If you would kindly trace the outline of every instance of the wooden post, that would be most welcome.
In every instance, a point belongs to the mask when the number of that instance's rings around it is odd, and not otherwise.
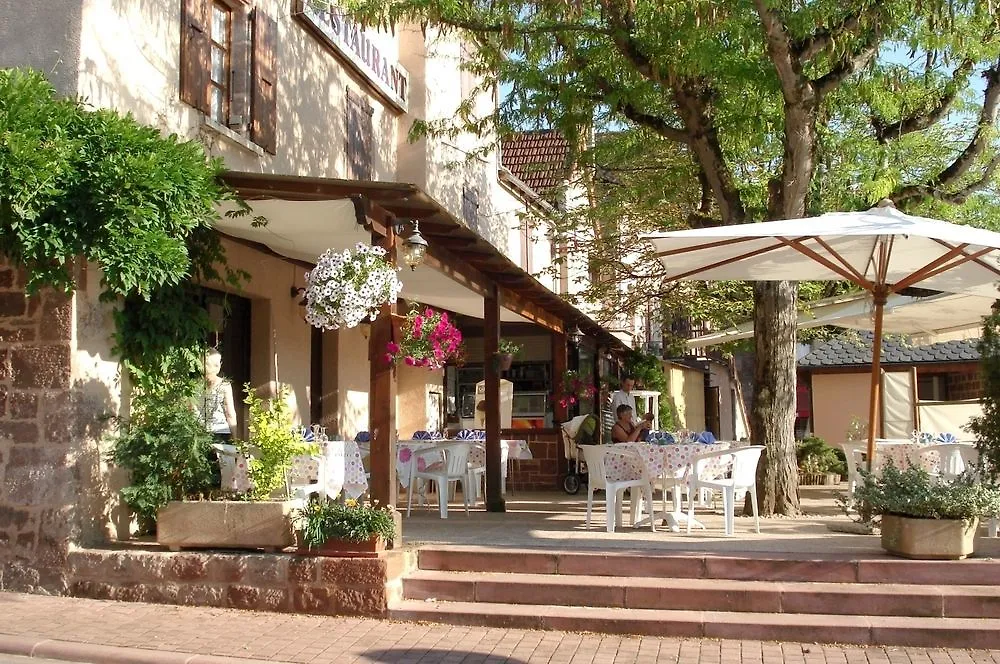
[[[497,286],[493,283],[484,299],[484,359],[485,381],[486,463],[486,509],[491,512],[505,512],[505,504],[502,491],[502,469],[500,391],[500,377],[496,357],[499,348],[500,332],[500,304]]]
[[[867,459],[868,471],[872,469],[876,450],[875,441],[880,427],[881,419],[879,409],[881,386],[880,366],[883,329],[884,306],[887,300],[888,290],[885,286],[875,288],[873,294],[875,313],[874,335],[873,340],[871,384],[867,449]]]
[[[396,304],[383,305],[376,320],[372,323],[369,339],[370,378],[369,401],[369,418],[371,473],[370,490],[371,497],[384,505],[397,505],[398,485],[395,469],[396,409],[396,377],[392,367],[385,359],[387,345],[392,339],[392,316],[396,310]],[[391,224],[387,224],[387,231],[385,236],[372,232],[372,244],[384,246],[388,252],[387,257],[392,264],[396,263],[395,234]]]
[[[551,349],[552,363],[552,385],[554,393],[558,393],[563,374],[567,371],[567,338],[565,333],[556,332],[552,332],[551,337],[552,351]],[[553,403],[554,423],[557,428],[559,424],[568,420],[568,408],[555,403]]]

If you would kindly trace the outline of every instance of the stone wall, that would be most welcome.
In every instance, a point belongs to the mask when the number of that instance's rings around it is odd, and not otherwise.
[[[210,606],[280,612],[385,617],[389,604],[401,596],[401,577],[416,567],[416,551],[390,551],[382,557],[373,559],[316,557],[281,554],[237,554],[206,552],[171,552],[132,550],[79,550],[71,551],[69,558],[71,578],[69,594],[80,597],[185,605]]]
[[[78,495],[76,420],[71,396],[72,297],[48,291],[31,298],[24,297],[24,273],[0,259],[0,589],[57,592],[64,592],[67,586],[66,571],[67,552],[74,528],[74,511]]]

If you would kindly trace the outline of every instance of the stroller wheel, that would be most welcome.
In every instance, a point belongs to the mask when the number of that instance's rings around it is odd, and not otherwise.
[[[563,488],[566,493],[572,495],[578,494],[581,484],[579,477],[573,473],[565,477],[563,481]]]

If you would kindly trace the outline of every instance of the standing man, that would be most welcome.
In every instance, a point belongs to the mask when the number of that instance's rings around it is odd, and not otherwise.
[[[611,398],[611,413],[617,413],[618,406],[627,405],[631,410],[630,417],[632,424],[637,424],[636,415],[636,405],[635,398],[631,393],[634,387],[635,382],[633,376],[625,376],[622,381],[620,389],[612,393]]]

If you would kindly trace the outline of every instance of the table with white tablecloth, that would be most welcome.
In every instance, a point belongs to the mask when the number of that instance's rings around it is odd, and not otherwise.
[[[333,500],[343,492],[348,498],[357,499],[368,491],[368,483],[359,446],[353,441],[324,441],[319,443],[320,452],[318,456],[301,455],[294,458],[291,473],[293,477],[307,478],[315,482],[322,474],[327,495]],[[321,474],[319,466],[321,458],[324,467]]]
[[[413,465],[414,451],[437,447],[445,448],[458,443],[470,443],[472,446],[470,450],[469,463],[471,467],[480,467],[485,466],[485,440],[462,440],[442,439],[436,440],[414,439],[398,440],[396,452],[396,463],[397,477],[402,488],[408,488]],[[526,440],[502,439],[501,446],[507,450],[507,459],[531,459],[532,455]],[[421,471],[435,463],[442,462],[444,458],[443,453],[437,455],[429,453],[416,456],[416,468]]]

